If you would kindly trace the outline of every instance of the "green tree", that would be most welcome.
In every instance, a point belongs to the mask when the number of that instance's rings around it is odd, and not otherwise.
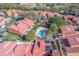
[[[51,23],[58,25],[56,26],[61,26],[65,24],[66,24],[66,23],[63,17],[50,17],[48,21],[50,25],[51,24],[53,24]]]
[[[52,23],[50,26],[47,34],[49,35],[57,31],[58,29],[57,25]]]
[[[51,24],[50,29],[49,27],[50,31],[55,32],[56,32],[58,28],[56,24]]]

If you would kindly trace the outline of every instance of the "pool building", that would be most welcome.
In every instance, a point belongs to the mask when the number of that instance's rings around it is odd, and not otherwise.
[[[41,38],[42,38],[46,35],[47,29],[48,28],[40,27],[39,27],[36,32],[36,36],[37,36]]]

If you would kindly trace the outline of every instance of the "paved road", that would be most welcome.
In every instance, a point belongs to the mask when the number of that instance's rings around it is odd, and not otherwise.
[[[61,48],[61,44],[59,36],[57,32],[54,33],[48,37],[48,39],[51,43],[52,41],[56,44],[55,45],[60,52],[61,56],[63,53]]]
[[[48,39],[50,42],[54,42],[55,47],[58,49],[59,49],[59,43],[58,39],[55,38],[59,38],[58,37],[57,33],[54,33],[48,37]],[[52,46],[53,46],[53,45],[52,44]]]

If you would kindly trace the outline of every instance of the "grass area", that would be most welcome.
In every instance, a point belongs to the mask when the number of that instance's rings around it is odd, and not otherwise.
[[[22,37],[16,34],[7,32],[5,36],[4,37],[5,40],[20,40],[21,38]]]

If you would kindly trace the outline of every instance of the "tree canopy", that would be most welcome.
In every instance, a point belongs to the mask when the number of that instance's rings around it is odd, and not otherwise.
[[[51,23],[58,25],[56,26],[61,26],[65,24],[66,24],[66,23],[63,17],[50,17],[48,21],[51,25]]]
[[[48,33],[48,35],[53,33],[57,31],[58,29],[57,25],[52,23],[49,28],[47,35]]]

